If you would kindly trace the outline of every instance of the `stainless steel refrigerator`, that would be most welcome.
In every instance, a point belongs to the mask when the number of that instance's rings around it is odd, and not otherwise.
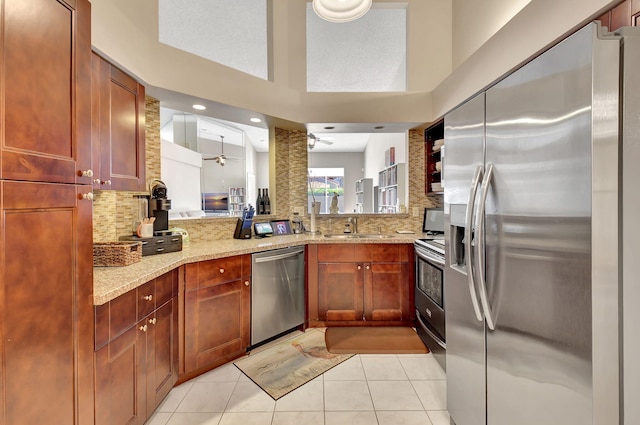
[[[637,361],[630,362],[630,347],[640,348],[630,326],[640,321],[633,308],[623,309],[623,292],[640,282],[639,255],[640,169],[640,87],[639,32],[625,28],[626,36],[607,34],[596,24],[587,25],[445,116],[444,196],[446,256],[445,275],[445,309],[447,333],[447,406],[456,425],[607,425],[640,423],[637,407],[624,401],[640,397]]]

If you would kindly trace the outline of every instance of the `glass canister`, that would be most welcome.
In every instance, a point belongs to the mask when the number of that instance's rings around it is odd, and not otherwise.
[[[136,236],[138,228],[143,221],[149,216],[148,210],[148,195],[134,195],[134,198],[136,198],[137,208],[136,216],[132,224],[132,234]]]

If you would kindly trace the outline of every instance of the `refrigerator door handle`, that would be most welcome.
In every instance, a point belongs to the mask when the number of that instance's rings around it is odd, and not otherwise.
[[[488,294],[485,277],[485,233],[485,211],[486,201],[491,182],[493,170],[493,164],[489,163],[487,169],[483,183],[479,206],[477,213],[477,225],[476,234],[478,242],[476,249],[476,262],[478,266],[478,275],[477,279],[481,301],[488,328],[495,331],[495,320],[489,303]]]
[[[465,222],[464,246],[466,259],[465,263],[470,294],[474,312],[477,320],[482,323],[483,319],[476,291],[473,272],[472,253],[472,228],[473,218],[476,196],[480,182],[482,178],[482,165],[478,165],[474,174],[471,185],[467,207]]]

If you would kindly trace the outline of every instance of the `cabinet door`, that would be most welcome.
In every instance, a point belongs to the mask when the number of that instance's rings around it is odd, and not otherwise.
[[[146,190],[145,175],[145,88],[131,77],[94,53],[92,59],[92,136],[94,147],[94,156],[99,153],[98,157],[94,159],[94,168],[99,168],[99,178],[95,180],[95,188],[122,190]]]
[[[4,0],[1,25],[3,34],[1,54],[2,72],[1,96],[5,105],[0,109],[3,134],[3,142],[0,146],[0,179],[90,184],[90,176],[78,177],[91,166],[90,121],[90,80],[85,78],[90,65],[90,4],[85,0],[77,0],[75,11],[68,3],[52,0]]]
[[[33,424],[52,423],[77,424],[92,423],[93,389],[93,332],[91,228],[91,202],[78,200],[79,188],[74,185],[0,181],[0,285],[0,308],[2,369],[0,391],[0,415],[0,424]]]
[[[147,320],[147,386],[147,418],[151,415],[168,393],[176,382],[178,377],[178,344],[177,337],[178,329],[176,299],[172,299],[155,311],[154,315]]]
[[[136,325],[102,348],[95,352],[96,397],[95,410],[95,425],[130,425],[143,424],[146,418],[145,393],[144,389],[146,361],[146,336],[140,328]]]
[[[185,373],[189,373],[202,368],[218,366],[244,354],[249,345],[250,313],[250,285],[244,285],[245,279],[241,279],[233,281],[222,283],[196,290],[186,291],[185,296],[185,360]],[[192,285],[187,281],[187,288]]]
[[[363,319],[363,306],[364,268],[362,264],[350,263],[319,263],[318,268],[318,312],[320,320],[329,321],[358,321]]]
[[[610,26],[609,30],[614,31],[623,27],[632,25],[631,0],[626,0],[611,10],[610,21]]]
[[[407,272],[408,267],[408,263],[378,264],[365,264],[364,304],[364,316],[366,320],[381,321],[396,321],[407,320],[410,316],[410,292],[413,287]]]

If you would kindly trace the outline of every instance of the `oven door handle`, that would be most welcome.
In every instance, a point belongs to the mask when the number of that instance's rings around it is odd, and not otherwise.
[[[432,255],[428,251],[416,246],[415,251],[419,258],[428,262],[433,263],[442,267],[444,267],[445,263],[443,259],[437,257]]]
[[[419,323],[424,331],[442,348],[446,350],[446,343],[442,341],[440,337],[430,330],[429,328],[424,322],[421,318],[420,312],[416,309],[416,316]]]
[[[472,241],[472,228],[476,196],[482,177],[483,172],[482,165],[478,165],[473,177],[470,190],[465,219],[464,246],[466,267],[469,290],[474,312],[477,320],[481,323],[483,320],[475,285],[473,270]]]
[[[478,267],[478,286],[482,305],[488,328],[495,331],[495,319],[489,302],[486,282],[485,269],[485,251],[484,247],[485,237],[485,216],[484,212],[488,193],[490,187],[493,170],[493,164],[488,164],[488,168],[484,180],[480,199],[480,203],[478,211],[476,235],[479,243],[476,249],[476,260]]]

